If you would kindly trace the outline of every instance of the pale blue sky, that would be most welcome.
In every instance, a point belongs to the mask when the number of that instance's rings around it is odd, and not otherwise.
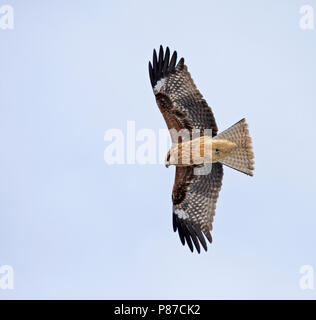
[[[15,290],[0,291],[0,299],[19,298],[95,298],[116,299],[160,298],[239,299],[274,298],[316,299],[316,291],[302,291],[299,286],[299,267],[308,264],[316,268],[315,244],[316,208],[315,200],[316,176],[313,164],[315,160],[316,74],[316,30],[300,30],[300,5],[309,4],[316,8],[316,1],[262,1],[84,1],[0,1],[0,5],[11,4],[14,8],[15,30],[0,30],[0,265],[9,264],[15,269]],[[102,155],[108,143],[103,140],[105,131],[111,128],[126,129],[126,120],[136,120],[136,130],[165,128],[165,123],[155,103],[148,77],[147,65],[152,53],[160,44],[167,45],[184,57],[195,83],[213,109],[220,131],[246,116],[253,137],[256,165],[255,176],[251,178],[226,167],[214,224],[213,243],[207,253],[193,254],[183,246],[172,229],[171,202],[174,168],[167,169],[162,165],[106,165]]]

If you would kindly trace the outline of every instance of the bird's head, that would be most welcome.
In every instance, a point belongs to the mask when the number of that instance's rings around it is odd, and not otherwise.
[[[177,146],[173,147],[168,151],[168,152],[165,159],[165,165],[167,168],[171,165],[182,166],[186,166],[190,164],[185,162],[186,158],[181,153],[181,148],[179,152],[179,150]]]
[[[169,167],[171,163],[170,162],[171,155],[170,150],[169,150],[166,156],[165,161],[165,165],[167,169]]]

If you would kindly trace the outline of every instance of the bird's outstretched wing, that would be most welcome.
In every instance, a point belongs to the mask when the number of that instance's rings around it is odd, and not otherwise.
[[[170,51],[167,46],[165,54],[161,45],[158,58],[155,49],[153,53],[153,63],[149,62],[149,71],[150,79],[158,106],[166,122],[167,126],[170,131],[172,142],[177,144],[179,137],[170,129],[175,129],[177,132],[183,129],[189,130],[191,139],[193,130],[199,129],[202,136],[205,129],[212,129],[212,136],[216,135],[218,130],[214,116],[211,109],[195,85],[188,71],[182,57],[177,64],[177,54],[175,50],[170,59]],[[193,166],[176,168],[176,173],[172,196],[173,204],[173,221],[174,231],[178,231],[182,244],[186,242],[193,252],[193,243],[199,253],[200,251],[200,243],[206,251],[207,247],[204,235],[211,243],[212,239],[210,233],[212,226],[213,217],[215,213],[216,202],[220,190],[223,173],[223,169],[220,163],[213,164],[211,172],[207,175],[195,175]]]
[[[153,64],[149,63],[149,73],[152,86],[158,106],[164,117],[169,129],[174,129],[178,130],[185,129],[191,130],[196,129],[204,130],[205,129],[212,129],[212,136],[216,135],[218,130],[212,111],[195,85],[184,63],[184,58],[181,58],[177,64],[177,53],[175,50],[170,60],[170,51],[167,46],[165,54],[161,45],[158,57],[155,49],[153,53]],[[172,141],[178,143],[177,138],[171,134]]]
[[[192,252],[193,250],[193,243],[200,254],[200,243],[205,250],[207,250],[205,236],[211,244],[212,240],[210,232],[212,229],[212,224],[215,213],[216,203],[222,183],[223,173],[223,166],[219,163],[213,163],[211,172],[206,175],[198,175],[194,174],[194,167],[177,167],[175,181],[172,194],[173,206],[173,225],[174,231],[178,231],[180,239],[184,246],[186,242]]]

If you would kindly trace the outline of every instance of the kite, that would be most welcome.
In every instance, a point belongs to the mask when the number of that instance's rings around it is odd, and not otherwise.
[[[252,143],[249,133],[248,126],[244,118],[218,135],[218,128],[212,110],[196,87],[182,57],[177,64],[177,51],[173,52],[171,57],[168,46],[165,51],[160,45],[159,56],[154,49],[152,63],[149,61],[149,76],[157,104],[165,120],[171,136],[172,145],[167,154],[165,162],[166,167],[172,164],[176,166],[175,180],[172,192],[173,212],[173,230],[178,232],[181,241],[183,245],[187,244],[193,253],[195,247],[199,254],[202,246],[207,252],[206,238],[212,244],[212,238],[211,234],[217,199],[222,185],[223,173],[223,164],[251,176],[253,175],[254,165],[254,155],[252,149]]]

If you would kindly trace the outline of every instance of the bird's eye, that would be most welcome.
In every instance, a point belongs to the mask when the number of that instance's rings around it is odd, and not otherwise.
[[[170,161],[170,153],[168,153],[167,157],[167,161]]]
[[[215,151],[216,154],[219,154],[220,152],[220,150],[216,148]]]

